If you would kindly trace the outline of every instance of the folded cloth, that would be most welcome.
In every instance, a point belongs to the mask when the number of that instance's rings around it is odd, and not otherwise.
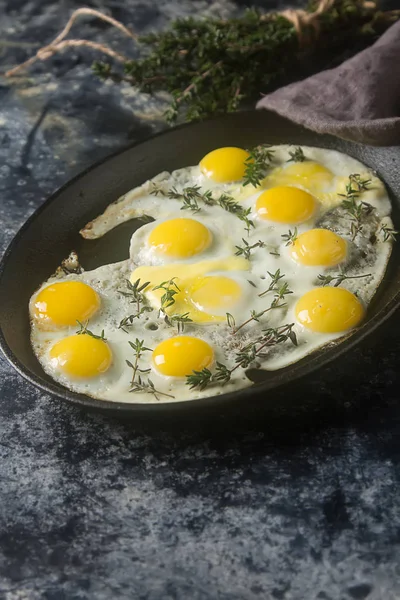
[[[400,22],[397,22],[372,46],[356,55],[336,68],[321,72],[304,80],[281,88],[270,94],[264,96],[257,104],[257,108],[269,109],[293,121],[319,133],[329,133],[345,139],[372,145],[400,145]]]

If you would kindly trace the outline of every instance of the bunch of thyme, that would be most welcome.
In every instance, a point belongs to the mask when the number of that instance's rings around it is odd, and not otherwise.
[[[176,20],[165,32],[152,33],[140,37],[140,46],[143,50],[142,58],[125,62],[123,73],[111,69],[110,64],[98,62],[92,67],[102,79],[125,81],[145,92],[152,93],[163,90],[171,94],[172,100],[166,116],[173,123],[182,112],[187,120],[201,119],[212,114],[236,111],[242,101],[259,97],[260,92],[266,92],[285,78],[298,77],[300,71],[317,58],[321,68],[339,54],[347,51],[350,44],[359,48],[368,45],[398,17],[396,11],[385,13],[379,12],[374,4],[363,0],[336,0],[317,11],[322,2],[311,0],[304,18],[300,12],[297,20],[292,19],[290,12],[261,14],[253,9],[246,11],[241,17],[224,20],[209,18],[202,19],[194,18]]]
[[[348,57],[349,47],[359,50],[371,43],[400,16],[399,10],[381,12],[374,1],[358,0],[309,0],[306,10],[292,10],[262,14],[253,9],[246,11],[242,16],[225,20],[214,18],[189,18],[176,20],[164,31],[137,36],[120,22],[98,11],[86,7],[75,10],[61,33],[51,42],[23,63],[7,71],[6,76],[12,76],[39,60],[45,60],[56,53],[67,48],[88,47],[107,55],[112,62],[95,62],[92,69],[100,78],[117,83],[126,82],[146,93],[165,91],[170,94],[171,100],[166,116],[171,123],[181,114],[188,120],[200,119],[213,114],[236,111],[241,103],[257,98],[290,78],[298,78],[316,68],[320,70],[331,64],[334,58],[336,62]],[[89,15],[102,19],[117,28],[132,44],[132,55],[139,58],[130,59],[129,46],[122,55],[107,45],[84,39],[65,39],[75,20],[82,15]]]

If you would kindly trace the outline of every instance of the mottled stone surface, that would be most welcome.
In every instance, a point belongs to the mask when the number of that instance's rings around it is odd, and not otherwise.
[[[0,358],[0,598],[7,600],[67,599],[220,600],[394,600],[400,597],[400,516],[398,486],[400,474],[400,414],[398,386],[399,315],[335,366],[325,368],[298,387],[276,393],[275,402],[279,406],[290,393],[303,411],[268,415],[255,425],[240,418],[240,425],[179,427],[179,431],[156,431],[79,410],[32,388]],[[134,91],[101,84],[91,75],[89,53],[71,52],[34,68],[16,81],[0,80],[0,245],[3,250],[26,218],[51,192],[96,159],[133,140],[141,138],[162,127],[163,100],[134,95]],[[0,69],[25,59],[42,42],[52,39],[78,1],[0,0]],[[139,32],[163,26],[176,15],[211,12],[227,15],[240,11],[245,2],[93,0],[85,4],[107,10]],[[105,39],[122,52],[128,47],[112,30],[89,20],[78,31],[94,40]],[[258,1],[258,6],[273,7],[278,3]]]

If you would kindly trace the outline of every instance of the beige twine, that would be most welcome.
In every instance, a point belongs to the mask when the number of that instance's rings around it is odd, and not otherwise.
[[[56,53],[66,48],[83,46],[91,48],[109,56],[120,62],[125,62],[129,60],[127,57],[115,51],[106,45],[83,39],[77,39],[65,40],[75,20],[82,15],[91,15],[109,23],[118,29],[133,40],[138,42],[138,37],[128,29],[120,22],[96,10],[88,8],[79,8],[73,12],[69,20],[64,28],[58,36],[49,44],[39,49],[33,57],[9,70],[5,74],[6,78],[13,76],[23,69],[29,67],[38,60],[46,60]],[[309,33],[311,28],[314,32],[315,39],[318,35],[320,30],[319,16],[329,10],[334,4],[335,0],[319,0],[319,4],[314,12],[310,13],[302,9],[287,9],[278,13],[289,21],[295,28],[298,38],[300,48],[303,48],[309,40]],[[370,0],[366,0],[363,4],[364,8],[372,10],[376,8],[376,3]],[[261,20],[271,19],[271,15],[267,13],[261,17]],[[398,11],[392,11],[393,14]]]
[[[91,15],[109,23],[120,30],[126,35],[137,42],[137,36],[134,34],[120,22],[96,10],[88,8],[79,8],[73,12],[69,20],[64,28],[56,38],[49,44],[39,49],[35,55],[26,61],[7,71],[4,76],[8,77],[13,76],[21,70],[30,66],[38,60],[46,60],[59,51],[69,47],[76,47],[85,46],[99,51],[121,62],[126,62],[128,58],[105,45],[87,40],[80,39],[64,40],[70,31],[76,19],[82,15]]]

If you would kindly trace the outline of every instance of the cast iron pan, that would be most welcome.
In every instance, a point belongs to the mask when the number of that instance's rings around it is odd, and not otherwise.
[[[102,212],[105,207],[124,193],[164,170],[171,170],[199,163],[200,158],[214,148],[231,145],[250,147],[262,143],[294,143],[334,149],[351,155],[375,170],[387,185],[393,204],[393,217],[397,230],[400,224],[400,151],[398,147],[377,148],[359,145],[332,137],[318,135],[266,111],[250,111],[237,113],[208,121],[179,127],[123,150],[92,167],[68,183],[43,204],[23,226],[10,245],[0,266],[0,346],[6,357],[19,373],[32,383],[45,391],[84,406],[144,416],[162,415],[189,411],[193,415],[208,409],[227,411],[231,405],[245,404],[256,395],[265,403],[273,401],[273,393],[267,391],[310,374],[323,365],[347,352],[393,313],[400,301],[400,277],[399,244],[395,245],[386,275],[369,309],[367,318],[361,327],[345,341],[333,347],[319,350],[293,365],[278,371],[270,372],[258,370],[250,373],[255,386],[239,391],[189,402],[147,405],[104,402],[68,390],[52,380],[43,372],[30,347],[29,335],[28,302],[32,293],[59,265],[72,249],[76,250],[85,269],[90,269],[127,258],[130,235],[140,224],[134,221],[123,224],[100,239],[93,241],[83,240],[78,233],[82,226]]]

